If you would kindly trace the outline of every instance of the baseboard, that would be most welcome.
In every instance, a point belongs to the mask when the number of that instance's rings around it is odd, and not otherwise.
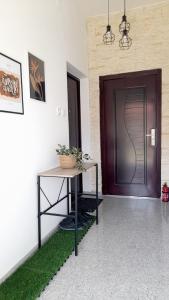
[[[127,199],[125,198],[134,199],[145,199],[156,200],[160,200],[160,198],[147,197],[135,196],[130,196],[116,195],[103,195],[103,197],[114,198],[122,198]]]

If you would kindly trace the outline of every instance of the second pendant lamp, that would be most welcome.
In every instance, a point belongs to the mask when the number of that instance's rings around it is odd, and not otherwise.
[[[126,13],[126,0],[124,0],[124,15],[122,16],[122,20],[120,25],[119,26],[119,30],[122,35],[122,36],[119,42],[120,49],[124,50],[128,50],[131,46],[132,44],[132,40],[129,35],[130,27],[130,23],[128,23]]]

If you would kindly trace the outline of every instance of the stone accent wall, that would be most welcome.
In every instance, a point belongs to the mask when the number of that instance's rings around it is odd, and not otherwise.
[[[111,46],[105,46],[101,40],[107,24],[107,17],[105,16],[90,17],[87,22],[88,38],[89,73],[90,89],[90,109],[91,131],[91,137],[92,157],[100,163],[100,123],[99,100],[99,76],[129,72],[162,68],[162,168],[161,172],[162,178],[162,183],[166,180],[169,184],[169,24],[168,20],[169,14],[169,1],[157,5],[141,7],[127,12],[128,20],[131,25],[130,35],[134,41],[130,50],[120,50],[119,45],[120,34],[118,30],[122,13],[112,14],[110,21],[112,29],[116,36],[115,44]],[[99,186],[101,191],[101,171],[100,173]],[[93,185],[94,183],[94,173],[93,175]]]

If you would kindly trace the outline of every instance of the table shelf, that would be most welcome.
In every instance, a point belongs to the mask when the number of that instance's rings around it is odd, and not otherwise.
[[[59,167],[43,171],[37,174],[38,196],[38,246],[40,249],[41,245],[41,217],[44,215],[52,216],[65,217],[69,217],[74,218],[75,222],[75,230],[74,228],[75,236],[75,254],[77,257],[78,253],[78,245],[77,240],[78,229],[77,225],[78,221],[78,199],[77,184],[77,180],[78,176],[84,172],[83,170],[80,170],[76,168],[70,169],[63,169]],[[41,177],[46,177],[53,178],[51,177],[59,178],[63,178],[63,182],[61,188],[57,201],[55,203],[51,204],[48,198],[44,192],[41,186]],[[91,168],[95,167],[96,173],[96,191],[95,195],[96,203],[96,224],[98,224],[98,204],[99,200],[98,195],[98,164],[96,163],[86,163],[85,162],[84,167],[86,171],[90,169]],[[70,183],[70,182],[74,177],[74,188],[75,210],[75,214],[74,216],[70,215],[69,202],[69,198],[72,193],[69,191]],[[52,213],[48,212],[59,203],[65,199],[67,199],[67,214],[62,214]],[[41,193],[44,195],[50,206],[43,211],[41,211]],[[65,179],[67,180],[67,191],[66,195],[61,198],[60,199],[61,190],[62,190]],[[79,194],[83,195],[83,192]]]

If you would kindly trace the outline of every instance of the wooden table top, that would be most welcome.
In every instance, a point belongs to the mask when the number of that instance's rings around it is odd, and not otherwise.
[[[39,173],[38,172],[38,176],[47,177],[57,177],[68,178],[72,178],[84,172],[85,171],[80,170],[76,168],[68,169],[64,169],[60,167],[57,167],[55,168],[43,171]],[[87,170],[91,168],[97,164],[95,163],[84,163],[83,165],[86,170]]]

